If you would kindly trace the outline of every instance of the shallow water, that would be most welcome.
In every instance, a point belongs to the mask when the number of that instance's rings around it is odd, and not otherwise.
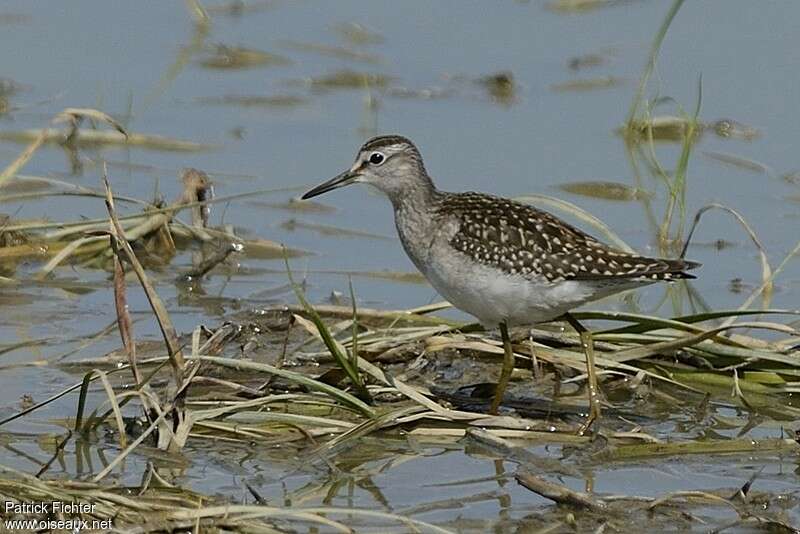
[[[537,193],[565,198],[599,217],[636,249],[659,255],[653,221],[661,222],[667,195],[664,184],[645,171],[637,182],[623,139],[614,132],[624,121],[653,37],[667,9],[667,2],[633,1],[577,13],[556,12],[541,2],[340,2],[282,1],[235,16],[212,10],[209,32],[202,36],[181,3],[36,3],[8,0],[0,8],[2,76],[20,84],[0,122],[3,131],[39,128],[64,107],[97,107],[122,120],[133,131],[211,144],[217,149],[193,153],[114,148],[80,150],[82,171],[76,172],[63,150],[49,146],[38,151],[23,173],[55,177],[89,187],[99,187],[100,159],[109,161],[109,177],[116,193],[150,199],[156,189],[169,200],[179,195],[178,171],[185,166],[203,169],[212,176],[217,196],[287,186],[296,190],[215,205],[211,220],[234,225],[254,235],[315,253],[292,261],[296,272],[307,272],[309,298],[320,303],[334,292],[348,293],[347,276],[314,271],[414,271],[396,239],[388,202],[364,189],[354,187],[319,199],[336,211],[316,213],[274,207],[349,166],[361,141],[375,133],[400,132],[416,141],[440,189],[476,190],[511,196]],[[796,150],[798,69],[794,38],[800,7],[796,2],[704,1],[684,4],[666,37],[653,86],[691,111],[697,98],[698,77],[702,75],[702,121],[729,119],[759,130],[756,139],[724,138],[707,131],[696,146],[688,168],[687,217],[706,204],[717,201],[740,211],[762,241],[775,267],[797,243],[799,185],[781,177],[800,168]],[[458,446],[370,437],[361,457],[340,460],[358,468],[327,502],[408,513],[433,502],[445,501],[419,513],[420,519],[463,531],[550,525],[547,502],[513,482],[514,465]],[[106,272],[62,266],[48,284],[31,281],[41,264],[27,261],[14,274],[22,283],[0,293],[0,341],[4,345],[47,338],[47,343],[2,354],[1,365],[53,361],[114,320],[113,300]],[[682,458],[590,466],[584,478],[565,481],[579,489],[591,478],[594,491],[654,495],[678,490],[739,487],[763,465],[758,490],[790,493],[797,484],[795,456]],[[229,451],[210,443],[190,443],[186,456],[192,460],[178,480],[199,490],[243,499],[242,480],[251,481],[269,501],[321,503],[332,481],[280,454],[242,447]],[[179,330],[187,333],[198,324],[215,325],[229,312],[292,300],[288,292],[260,293],[287,283],[282,262],[240,258],[236,267],[210,274],[202,283],[204,294],[182,292],[172,281],[192,263],[189,253],[152,274]],[[704,264],[692,286],[711,309],[735,309],[762,280],[757,253],[745,233],[721,212],[706,216],[688,256]],[[50,456],[34,436],[63,430],[50,420],[74,415],[74,397],[4,427],[18,434],[0,452],[0,463],[31,471]],[[14,413],[25,393],[40,401],[75,380],[52,365],[3,369],[1,415]],[[378,308],[407,308],[439,300],[430,286],[357,275],[352,281],[361,305]],[[6,203],[0,211],[18,218],[48,218],[59,222],[104,216],[102,201],[66,197],[38,202]],[[663,299],[665,289],[656,285],[625,299],[611,298],[591,308],[637,309],[666,316],[689,310],[689,303]],[[263,51],[288,59],[244,68],[213,69],[202,62],[219,44]],[[623,201],[567,193],[559,185],[596,181],[615,182],[644,193]],[[791,261],[777,279],[772,308],[796,308],[800,289],[800,266]],[[139,291],[130,291],[138,337],[157,337],[157,328]],[[336,28],[356,22],[377,33],[380,42],[353,45]],[[385,77],[387,87],[367,90],[345,85],[345,70]],[[98,356],[120,345],[114,332],[72,358]],[[668,171],[677,165],[679,145],[658,144],[659,160]],[[0,167],[14,159],[23,146],[0,142]],[[511,71],[514,88],[491,86],[486,77]],[[124,480],[137,480],[144,458],[126,461]],[[321,226],[345,228],[375,236],[320,234]],[[71,445],[64,465],[51,474],[77,474]],[[722,524],[732,518],[714,509],[705,519]],[[237,105],[235,96],[278,97]],[[778,437],[778,429],[756,429],[753,437]],[[337,87],[319,81],[339,72]],[[675,428],[667,422],[659,437],[668,439]],[[711,245],[720,239],[734,244],[721,250]],[[545,453],[560,458],[559,446]]]

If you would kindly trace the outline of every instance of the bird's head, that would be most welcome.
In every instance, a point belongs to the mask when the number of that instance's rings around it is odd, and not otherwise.
[[[373,186],[390,197],[393,201],[419,188],[426,190],[432,189],[432,183],[425,170],[419,151],[409,139],[398,135],[386,135],[371,138],[360,148],[353,164],[349,169],[305,193],[301,199],[308,199],[353,183],[365,183]]]

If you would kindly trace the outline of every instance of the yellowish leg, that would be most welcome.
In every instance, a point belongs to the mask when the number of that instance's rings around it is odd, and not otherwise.
[[[503,399],[504,395],[506,389],[515,365],[515,359],[506,323],[502,322],[499,324],[504,351],[504,355],[503,364],[493,400],[489,412],[489,414],[496,415],[499,407]]]
[[[579,430],[579,435],[584,435],[596,420],[600,418],[601,414],[601,409],[599,399],[599,390],[596,373],[593,345],[592,333],[582,326],[581,323],[570,314],[566,313],[564,317],[579,335],[580,341],[586,357],[586,361],[588,382],[588,389],[589,411],[587,418],[581,426]]]

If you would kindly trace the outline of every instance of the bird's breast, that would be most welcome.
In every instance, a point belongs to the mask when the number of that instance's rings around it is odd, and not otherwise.
[[[446,221],[437,221],[428,214],[424,213],[413,206],[405,206],[395,212],[395,221],[398,235],[405,251],[420,272],[427,276],[430,265],[432,252],[435,245],[445,239],[451,232]]]

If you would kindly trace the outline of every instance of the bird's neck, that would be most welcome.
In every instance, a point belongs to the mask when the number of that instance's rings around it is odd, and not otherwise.
[[[421,272],[426,273],[431,238],[435,235],[436,219],[433,215],[437,200],[442,194],[431,183],[429,187],[414,187],[406,188],[402,195],[389,195],[394,208],[395,222],[401,242],[409,257]]]
[[[431,208],[440,193],[436,189],[430,177],[424,172],[420,177],[419,183],[410,184],[400,189],[386,192],[394,208],[395,212],[406,211],[425,211]]]

